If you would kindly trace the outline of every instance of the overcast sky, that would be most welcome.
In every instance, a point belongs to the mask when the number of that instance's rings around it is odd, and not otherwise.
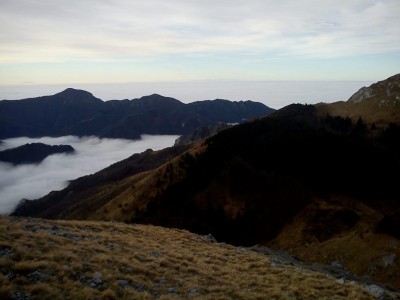
[[[65,83],[220,80],[380,80],[400,72],[400,0],[373,1],[367,0],[279,0],[200,0],[153,0],[139,1],[119,0],[0,0],[0,84],[41,83]]]

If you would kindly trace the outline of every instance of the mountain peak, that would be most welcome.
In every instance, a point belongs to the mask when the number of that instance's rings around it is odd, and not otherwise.
[[[63,91],[59,93],[55,94],[57,95],[70,97],[73,96],[73,97],[80,96],[84,96],[89,97],[87,96],[94,97],[93,94],[84,90],[76,89],[72,88],[68,88]]]
[[[168,100],[172,102],[177,102],[181,103],[180,101],[174,98],[165,96],[155,93],[153,94],[141,97],[140,100],[154,100],[158,101],[161,100],[166,101]]]
[[[148,106],[149,104],[150,106],[165,107],[163,108],[174,106],[182,105],[184,104],[180,101],[174,98],[164,96],[157,94],[151,94],[151,95],[140,97],[142,98],[135,99],[133,100],[142,105]]]
[[[63,91],[51,96],[54,100],[61,102],[65,105],[74,105],[80,103],[80,104],[84,103],[89,104],[98,104],[104,101],[101,101],[103,100],[97,98],[91,93],[84,90],[76,89],[72,88],[68,88]]]

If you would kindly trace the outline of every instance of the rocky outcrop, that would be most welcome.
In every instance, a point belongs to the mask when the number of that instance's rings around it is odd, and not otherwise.
[[[332,116],[338,116],[351,118],[354,122],[361,118],[367,123],[375,128],[385,128],[391,123],[400,123],[400,73],[384,80],[375,83],[368,87],[363,87],[354,94],[346,101],[341,101],[327,104],[325,103],[320,103],[316,105],[319,115],[324,116],[328,114]]]
[[[349,98],[348,101],[350,103],[360,103],[364,101],[372,99],[379,98],[381,104],[385,104],[392,102],[397,103],[395,102],[400,102],[400,73],[385,80],[377,82],[368,87],[363,87]]]
[[[348,102],[353,103],[359,103],[374,96],[375,96],[374,91],[369,87],[362,87],[361,89],[354,94],[349,98]]]

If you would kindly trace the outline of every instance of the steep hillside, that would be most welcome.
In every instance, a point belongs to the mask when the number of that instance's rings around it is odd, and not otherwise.
[[[209,236],[199,236],[186,231],[150,226],[102,222],[62,221],[49,221],[27,218],[12,218],[0,217],[0,299],[180,299],[184,298],[203,299],[374,299],[379,298],[392,299],[400,295],[373,284],[362,284],[355,279],[347,280],[338,280],[324,270],[336,270],[322,266],[308,266],[286,256],[263,247],[251,248],[237,248],[221,243],[217,243]]]
[[[41,143],[30,143],[32,144],[27,144],[14,148],[0,151],[0,161],[8,162],[14,164],[22,164],[39,163],[47,157],[53,154],[57,154],[62,153],[72,154],[75,150],[72,146],[68,145],[48,145]]]
[[[202,101],[188,104],[184,104],[177,100],[169,97],[165,97],[155,94],[132,100],[116,100],[104,102],[86,91],[70,89],[54,95],[28,99],[8,101],[0,101],[0,138],[6,138],[24,136],[32,137],[47,136],[78,135],[76,136],[92,135],[103,137],[137,139],[143,134],[187,134],[201,126],[206,126],[220,122],[233,123],[242,122],[247,119],[267,115],[274,111],[263,104],[249,101],[231,102],[226,100]]]
[[[187,135],[183,135],[178,138],[175,142],[174,146],[181,145],[186,145],[194,142],[200,140],[204,139],[211,136],[234,125],[230,125],[225,123],[217,123],[217,124],[206,126],[200,127],[191,133]]]
[[[127,179],[135,176],[141,178],[151,170],[156,169],[176,156],[186,151],[189,146],[179,146],[156,151],[149,149],[142,153],[134,155],[94,174],[82,177],[75,180],[71,181],[67,188],[60,191],[52,192],[38,201],[24,200],[16,209],[15,214],[20,215],[32,216],[34,215],[49,218],[69,218],[82,219],[93,218],[97,210],[101,210],[106,205],[120,193],[127,192],[129,193],[131,200],[136,199],[135,194],[131,193],[132,186],[123,184]],[[154,192],[145,190],[146,194],[142,201],[148,200],[152,196]],[[126,220],[125,211],[120,204],[122,215],[115,219]],[[115,211],[120,211],[116,207]],[[119,187],[122,183],[123,187]]]
[[[367,205],[358,199],[340,195],[334,195],[324,198],[316,198],[283,227],[276,238],[266,243],[270,247],[277,249],[284,249],[296,257],[311,263],[330,264],[337,261],[346,270],[380,282],[384,282],[396,287],[400,288],[400,265],[399,214],[386,214],[379,209],[375,209]],[[392,223],[390,230],[384,227],[388,216],[395,217],[397,224]]]
[[[170,156],[155,166],[136,172],[115,172],[113,181],[97,182],[96,176],[79,179],[80,185],[71,184],[66,190],[52,193],[38,201],[26,201],[17,208],[14,215],[55,218],[103,220],[115,220],[137,223],[147,223],[170,227],[182,228],[202,234],[212,233],[219,240],[238,245],[266,244],[279,237],[296,218],[303,218],[305,233],[296,237],[300,246],[308,247],[311,238],[316,249],[324,249],[322,244],[346,235],[345,241],[355,235],[361,237],[357,245],[381,244],[387,240],[394,248],[377,247],[377,251],[367,252],[357,264],[350,264],[350,258],[357,259],[343,243],[332,242],[337,247],[316,257],[327,262],[347,257],[343,262],[348,270],[400,287],[398,278],[390,272],[374,272],[370,269],[360,267],[365,260],[378,260],[387,255],[396,254],[389,270],[400,270],[396,247],[399,241],[400,190],[398,189],[400,160],[400,128],[394,125],[372,136],[363,122],[352,123],[350,119],[335,117],[319,117],[314,106],[292,105],[266,118],[227,129],[207,140],[172,151]],[[339,202],[332,211],[320,211],[318,204],[310,214],[305,213],[313,203],[327,201],[336,195],[348,200],[348,207],[352,203],[360,203],[367,208],[359,211],[355,206],[344,210]],[[166,152],[144,153],[137,157],[156,157]],[[276,242],[277,247],[296,249],[282,242]],[[373,222],[366,214],[369,208],[373,213]],[[313,219],[309,227],[306,218]]]
[[[400,73],[384,80],[373,84],[371,86],[362,88],[349,98],[347,102],[338,102],[330,104],[320,104],[316,105],[317,108],[322,115],[331,114],[329,115],[336,116],[349,117],[356,120],[361,117],[370,124],[375,123],[375,126],[381,127],[381,126],[385,127],[391,122],[396,123],[400,123]]]

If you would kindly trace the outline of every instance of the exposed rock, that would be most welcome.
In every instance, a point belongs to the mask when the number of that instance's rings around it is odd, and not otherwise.
[[[324,115],[328,114],[332,116],[339,116],[352,119],[353,121],[357,121],[361,117],[363,121],[371,125],[384,128],[391,123],[399,123],[400,117],[400,74],[397,74],[386,79],[375,83],[367,87],[362,87],[346,101],[340,101],[333,103],[325,104],[321,103],[316,105],[320,115]]]
[[[133,272],[133,268],[131,267],[126,267],[125,269],[124,267],[122,271],[125,273],[130,274],[134,273]]]
[[[160,287],[165,285],[169,282],[168,281],[164,279],[160,279],[159,281],[155,283],[155,284],[156,287]]]
[[[343,265],[340,261],[335,261],[331,263],[331,266],[336,268],[341,269],[345,271],[345,269]]]
[[[131,284],[130,284],[136,291],[140,292],[144,292],[148,290],[145,286],[139,283],[135,282],[131,282]]]
[[[396,101],[400,95],[400,74],[398,74],[381,81],[375,83],[368,87],[364,87],[351,96],[348,100],[349,103],[360,103],[366,100],[374,98],[381,98],[380,104],[386,104],[391,103]]]
[[[93,275],[91,282],[91,284],[89,284],[93,287],[96,287],[102,284],[103,282],[102,277],[102,273],[100,272],[95,272]]]
[[[386,299],[384,298],[385,294],[385,290],[382,288],[374,284],[370,285],[368,285],[364,287],[365,290],[373,296],[379,299]]]
[[[201,294],[198,289],[194,288],[193,288],[189,290],[188,293],[188,297],[195,297],[200,295]]]
[[[301,269],[306,269],[322,273],[335,278],[338,283],[343,284],[351,284],[362,283],[365,291],[380,300],[387,299],[398,299],[393,296],[392,291],[398,291],[390,287],[385,287],[372,282],[369,278],[360,277],[348,272],[340,261],[335,261],[330,264],[332,265],[310,264],[297,260],[285,252],[281,251],[276,251],[264,246],[257,245],[247,249],[268,255],[272,261],[271,265],[275,267],[278,265],[285,265],[289,264],[297,267]],[[393,255],[390,255],[384,258],[390,263],[394,259]]]
[[[394,263],[396,256],[395,252],[390,254],[386,256],[383,256],[381,259],[382,266],[387,267],[392,266]]]
[[[372,97],[376,95],[370,87],[362,87],[361,89],[354,94],[349,98],[348,102],[357,103],[359,103],[364,100]]]
[[[42,272],[37,270],[38,271],[31,272],[33,273],[28,274],[28,279],[32,282],[36,283],[39,282],[48,277],[48,274]]]
[[[127,280],[117,280],[118,285],[123,288],[127,287],[129,285],[129,281]]]
[[[217,241],[212,234],[210,234],[202,236],[202,239],[207,242],[213,243],[217,243]]]
[[[0,257],[2,256],[6,256],[14,254],[13,253],[12,249],[8,248],[0,248]]]
[[[71,240],[78,242],[83,240],[85,239],[79,236],[76,236],[69,233],[63,233],[63,235],[62,236]]]
[[[336,280],[338,283],[343,284],[346,282],[344,278],[340,278]]]
[[[177,289],[174,287],[170,287],[169,289],[168,287],[168,291],[167,289],[168,293],[172,294],[176,294],[177,293]]]
[[[17,291],[12,294],[11,299],[20,300],[27,300],[31,299],[31,295],[28,293],[20,291]]]
[[[54,235],[57,235],[59,232],[59,228],[58,227],[54,225],[51,229],[52,232],[50,232]]]
[[[12,271],[9,271],[5,276],[5,277],[7,280],[11,280],[15,278],[16,277],[18,276]]]
[[[163,256],[164,255],[160,252],[158,251],[154,251],[149,254],[152,256],[158,258]]]

